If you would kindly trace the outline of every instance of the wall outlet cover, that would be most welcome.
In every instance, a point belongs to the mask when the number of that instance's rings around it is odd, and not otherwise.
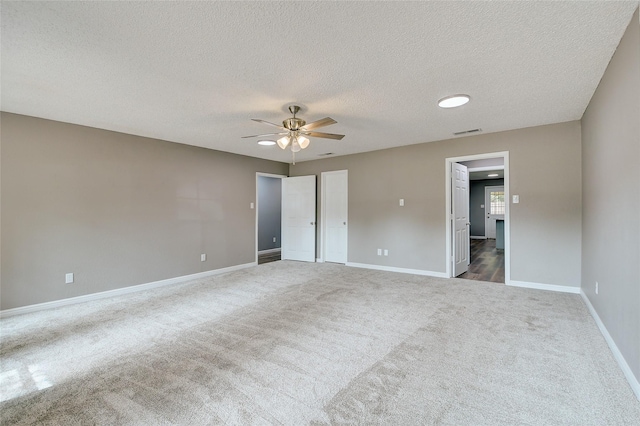
[[[74,281],[74,274],[72,273],[67,273],[65,276],[65,283],[68,284],[73,283]]]

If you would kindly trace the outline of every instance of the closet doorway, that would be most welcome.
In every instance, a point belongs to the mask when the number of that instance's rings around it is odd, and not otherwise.
[[[256,263],[261,264],[281,260],[281,227],[282,207],[281,203],[282,193],[282,179],[287,176],[262,173],[257,173],[256,176],[256,248]]]

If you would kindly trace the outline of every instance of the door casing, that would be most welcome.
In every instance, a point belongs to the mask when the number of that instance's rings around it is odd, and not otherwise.
[[[259,222],[259,198],[258,194],[259,182],[259,176],[274,178],[279,178],[281,179],[287,177],[286,175],[270,174],[269,173],[257,172],[256,175],[256,185],[255,208],[255,263],[257,266],[258,260],[258,256],[259,240],[258,242],[259,234],[259,228],[258,230]]]
[[[452,187],[451,183],[452,179],[451,169],[453,163],[475,160],[493,158],[504,158],[504,179],[505,201],[505,284],[509,285],[511,281],[510,260],[510,193],[509,186],[510,182],[509,175],[509,151],[502,151],[496,152],[445,158],[445,244],[446,250],[445,254],[446,264],[445,276],[449,277],[453,277],[453,269],[452,246],[453,230],[451,214],[452,208]]]

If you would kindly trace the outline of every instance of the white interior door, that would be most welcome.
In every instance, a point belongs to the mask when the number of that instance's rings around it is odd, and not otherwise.
[[[485,237],[495,239],[496,237],[496,219],[500,219],[504,220],[505,212],[505,199],[504,186],[487,186],[485,189]]]
[[[347,259],[348,199],[348,175],[346,170],[341,171],[329,172],[322,173],[322,199],[323,219],[322,223],[323,235],[323,260],[327,262],[346,263]]]
[[[282,237],[281,259],[315,262],[316,237],[316,176],[301,176],[301,177],[282,178]]]
[[[453,252],[453,261],[454,277],[468,271],[470,252],[469,229],[470,225],[469,218],[469,180],[467,167],[457,163],[452,163],[452,186],[453,190],[452,199],[452,211],[453,229],[454,229],[452,246]]]

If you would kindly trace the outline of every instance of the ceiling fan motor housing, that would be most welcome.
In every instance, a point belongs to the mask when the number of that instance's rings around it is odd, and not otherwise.
[[[283,127],[284,127],[289,130],[293,131],[297,131],[306,124],[306,121],[298,118],[293,117],[295,118],[289,118],[284,120],[283,123]]]

